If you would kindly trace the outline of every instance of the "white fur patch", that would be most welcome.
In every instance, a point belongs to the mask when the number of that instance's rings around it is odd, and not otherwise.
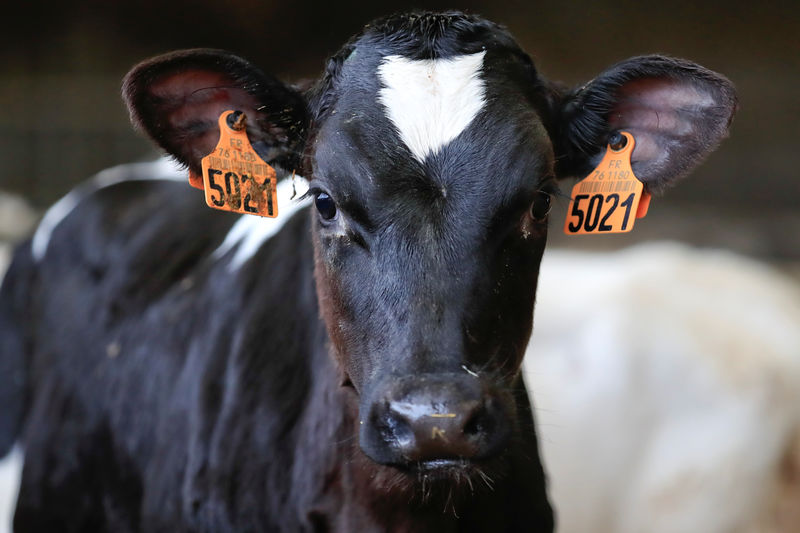
[[[296,191],[297,198],[301,196],[308,190],[308,182],[303,178],[296,175],[293,186],[291,177],[278,182],[277,188],[278,216],[274,218],[264,218],[253,215],[241,215],[231,228],[220,246],[215,250],[213,255],[214,259],[220,259],[230,251],[236,249],[228,265],[228,271],[236,271],[259,251],[262,245],[275,235],[296,212],[310,204],[311,198],[301,201],[291,200]]]
[[[444,59],[426,60],[411,60],[398,55],[386,56],[377,71],[384,86],[379,93],[379,101],[386,109],[387,115],[397,129],[403,141],[418,161],[423,162],[427,156],[434,154],[464,131],[485,104],[485,84],[480,75],[486,51]]]
[[[32,256],[37,261],[41,261],[45,256],[53,231],[85,198],[103,188],[126,181],[157,180],[182,181],[188,180],[186,171],[179,164],[165,157],[151,162],[133,163],[120,165],[101,171],[88,181],[75,188],[50,207],[40,222],[34,234],[32,241]]]
[[[0,460],[0,533],[10,533],[13,531],[12,522],[18,494],[23,463],[24,454],[19,444],[14,446],[9,454]]]

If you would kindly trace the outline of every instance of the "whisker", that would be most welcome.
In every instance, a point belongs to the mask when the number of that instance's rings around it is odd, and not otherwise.
[[[484,482],[491,491],[495,491],[494,484],[494,480],[489,476],[481,469],[476,469],[478,473],[481,477]]]

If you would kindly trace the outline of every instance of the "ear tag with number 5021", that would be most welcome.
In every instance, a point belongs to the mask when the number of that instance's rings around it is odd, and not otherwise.
[[[230,110],[222,113],[219,118],[220,139],[214,151],[201,160],[203,185],[207,205],[213,208],[234,212],[252,214],[269,217],[276,217],[278,213],[276,190],[277,180],[275,170],[259,157],[251,145],[247,136],[245,125],[246,116],[242,112]],[[190,174],[190,183],[195,177]]]
[[[622,233],[631,231],[636,218],[645,217],[651,196],[643,190],[643,185],[633,173],[630,162],[631,155],[636,144],[632,134],[622,131],[617,139],[612,138],[600,163],[589,175],[573,187],[564,232],[569,235]]]

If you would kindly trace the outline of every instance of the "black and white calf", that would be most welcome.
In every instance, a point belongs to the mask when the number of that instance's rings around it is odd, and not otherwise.
[[[31,244],[19,248],[2,288],[2,450],[21,438],[26,457],[15,523],[18,531],[499,531],[550,532],[554,526],[520,367],[531,329],[539,264],[545,245],[550,198],[558,178],[580,174],[597,162],[611,133],[623,129],[636,136],[633,169],[653,192],[684,175],[725,137],[735,106],[734,90],[725,78],[687,61],[657,56],[636,57],[616,65],[576,91],[563,90],[543,78],[505,29],[477,17],[448,13],[393,16],[371,24],[334,55],[314,89],[303,95],[227,52],[192,49],[155,58],[134,67],[123,84],[133,122],[177,160],[198,174],[200,158],[216,147],[219,114],[231,108],[246,113],[248,136],[263,158],[286,173],[294,169],[308,179],[310,210],[281,199],[279,221],[207,210],[198,192],[175,182],[107,177],[68,196],[45,219]]]

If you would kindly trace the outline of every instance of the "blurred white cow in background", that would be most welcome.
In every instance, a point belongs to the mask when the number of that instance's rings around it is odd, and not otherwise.
[[[800,531],[800,289],[797,284],[766,266],[728,253],[693,250],[679,245],[650,244],[615,253],[588,253],[548,250],[542,263],[534,334],[525,362],[526,381],[534,396],[541,446],[560,533],[761,533]]]

